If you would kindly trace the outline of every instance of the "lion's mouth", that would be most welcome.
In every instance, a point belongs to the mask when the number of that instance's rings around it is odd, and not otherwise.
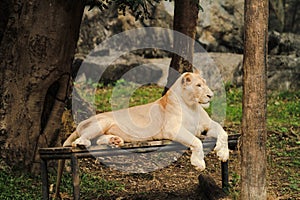
[[[203,102],[199,102],[200,105],[204,108],[208,108],[210,105],[210,101],[208,101],[204,103]]]
[[[196,98],[196,100],[198,103],[199,104],[203,107],[206,107],[204,108],[209,107],[210,103],[210,100],[212,99],[208,98],[203,99],[199,98]]]
[[[209,104],[210,102],[210,100],[205,101],[204,102],[202,101],[197,102],[200,104]]]

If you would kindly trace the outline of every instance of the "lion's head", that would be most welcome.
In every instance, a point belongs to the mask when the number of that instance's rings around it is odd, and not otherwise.
[[[200,104],[205,107],[208,106],[210,101],[213,96],[213,92],[210,89],[206,83],[206,80],[201,77],[201,75],[198,70],[194,70],[194,72],[193,73],[189,72],[185,73],[181,76],[182,96],[186,104],[191,105],[196,104]]]

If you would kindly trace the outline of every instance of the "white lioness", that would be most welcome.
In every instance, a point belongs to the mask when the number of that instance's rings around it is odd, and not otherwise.
[[[201,140],[195,136],[200,136],[203,131],[206,131],[208,136],[217,138],[215,150],[220,160],[225,161],[229,158],[228,142],[228,138],[227,134],[219,124],[211,119],[202,106],[209,104],[213,93],[207,85],[205,81],[197,70],[193,73],[186,73],[182,74],[164,96],[152,103],[121,110],[103,113],[99,114],[79,123],[76,130],[65,142],[63,146],[72,146],[83,145],[87,147],[91,145],[91,139],[97,139],[97,144],[105,144],[117,146],[121,146],[126,142],[166,139],[176,141],[190,148],[192,152],[191,159],[191,164],[200,170],[205,170],[204,154]]]

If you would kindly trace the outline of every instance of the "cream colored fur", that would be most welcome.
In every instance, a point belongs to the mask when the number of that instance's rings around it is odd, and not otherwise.
[[[208,105],[213,94],[207,85],[205,80],[201,76],[198,72],[193,73],[183,73],[165,95],[156,101],[145,105],[137,106],[126,109],[98,114],[80,123],[74,133],[65,141],[64,146],[71,146],[83,145],[87,147],[91,145],[91,140],[97,139],[97,144],[107,144],[117,146],[121,146],[126,142],[153,140],[166,139],[176,141],[185,145],[192,150],[191,160],[191,164],[200,170],[204,170],[205,166],[203,149],[201,140],[197,138],[203,131],[207,131],[207,135],[217,138],[215,150],[218,156],[222,161],[226,161],[229,156],[228,144],[227,139],[227,134],[219,124],[211,119],[207,113],[203,108],[203,105]]]

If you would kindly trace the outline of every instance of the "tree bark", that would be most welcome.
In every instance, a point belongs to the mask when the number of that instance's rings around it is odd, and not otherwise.
[[[168,80],[164,93],[171,87],[178,77],[178,73],[173,73],[176,71],[181,74],[188,71],[192,72],[192,64],[194,49],[194,41],[196,33],[196,29],[198,18],[199,9],[198,5],[200,0],[175,0],[174,16],[173,23],[173,28],[174,30],[184,34],[194,40],[188,40],[184,37],[178,37],[178,33],[174,35],[174,47],[180,54],[173,54],[172,59],[170,65]],[[181,56],[186,56],[187,59],[185,59]]]
[[[254,200],[266,199],[266,140],[267,136],[266,125],[266,82],[267,78],[266,74],[267,56],[268,14],[268,0],[245,0],[245,32],[244,49],[243,72],[243,116],[242,123],[241,156],[241,165],[242,169],[241,174],[241,192],[240,199],[245,200]]]
[[[79,34],[80,25],[84,7],[84,2],[80,0],[74,1],[46,0],[48,1],[30,0],[13,1],[13,6],[4,33],[0,49],[0,65],[1,69],[0,76],[0,91],[1,95],[0,100],[0,131],[1,157],[11,166],[34,171],[39,161],[38,154],[38,147],[56,146],[59,135],[61,117],[65,104],[71,70],[71,66]]]

